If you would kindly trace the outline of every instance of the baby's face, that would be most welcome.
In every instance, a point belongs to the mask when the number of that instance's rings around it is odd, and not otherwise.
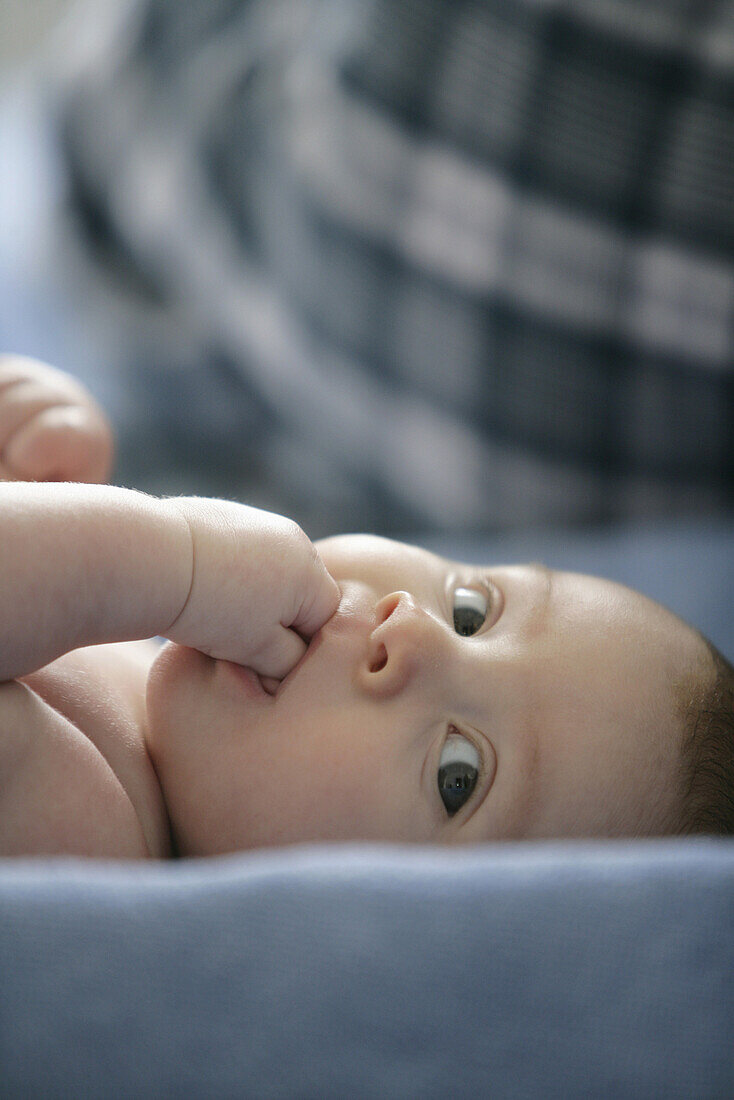
[[[546,837],[652,835],[662,831],[678,796],[679,741],[683,731],[671,688],[676,678],[708,658],[698,636],[676,616],[642,595],[610,581],[528,565],[482,568],[448,561],[422,549],[370,536],[340,536],[319,543],[322,558],[343,592],[339,610],[311,642],[303,659],[270,696],[250,673],[171,643],[157,657],[148,679],[149,738],[181,855],[204,855],[289,842],[353,839],[443,843]]]

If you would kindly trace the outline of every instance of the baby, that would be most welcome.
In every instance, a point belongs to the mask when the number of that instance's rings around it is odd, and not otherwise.
[[[701,717],[731,706],[732,669],[697,632],[657,603],[617,583],[533,565],[479,567],[446,560],[420,548],[366,535],[338,536],[313,545],[297,525],[282,517],[221,499],[161,498],[100,483],[112,469],[112,436],[103,412],[71,377],[29,360],[6,357],[0,361],[0,604],[0,855],[66,854],[131,859],[198,857],[297,841],[356,839],[450,844],[501,839],[662,835],[695,831],[732,832],[730,731],[722,809],[707,817],[713,795],[694,763],[701,743],[710,755],[714,727]]]

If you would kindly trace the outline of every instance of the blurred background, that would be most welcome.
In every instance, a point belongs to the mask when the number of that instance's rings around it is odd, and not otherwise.
[[[26,0],[0,0],[0,19],[2,23],[2,36],[0,40],[0,65],[4,73],[18,66],[26,57],[37,49],[69,7],[72,0],[34,0],[30,3]]]
[[[45,359],[79,377],[108,411],[119,443],[114,481],[153,492],[227,496],[290,514],[314,537],[348,529],[444,539],[592,531],[727,520],[734,495],[734,4],[654,0],[569,0],[551,5],[519,0],[0,0],[0,347]]]

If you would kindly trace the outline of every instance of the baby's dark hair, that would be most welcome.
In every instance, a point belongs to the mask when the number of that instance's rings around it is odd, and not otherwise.
[[[710,671],[703,682],[700,676],[679,698],[684,719],[684,734],[681,746],[681,760],[683,772],[682,798],[675,832],[682,835],[703,834],[734,835],[734,666],[706,639],[699,634],[713,662],[713,676]]]

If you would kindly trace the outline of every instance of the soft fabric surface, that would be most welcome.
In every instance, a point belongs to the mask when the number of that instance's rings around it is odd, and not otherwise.
[[[582,843],[488,846],[460,851],[362,846],[305,847],[179,864],[137,865],[38,860],[0,865],[0,1057],[4,1097],[136,1096],[478,1097],[722,1097],[734,1095],[734,843],[692,839],[638,843]]]

